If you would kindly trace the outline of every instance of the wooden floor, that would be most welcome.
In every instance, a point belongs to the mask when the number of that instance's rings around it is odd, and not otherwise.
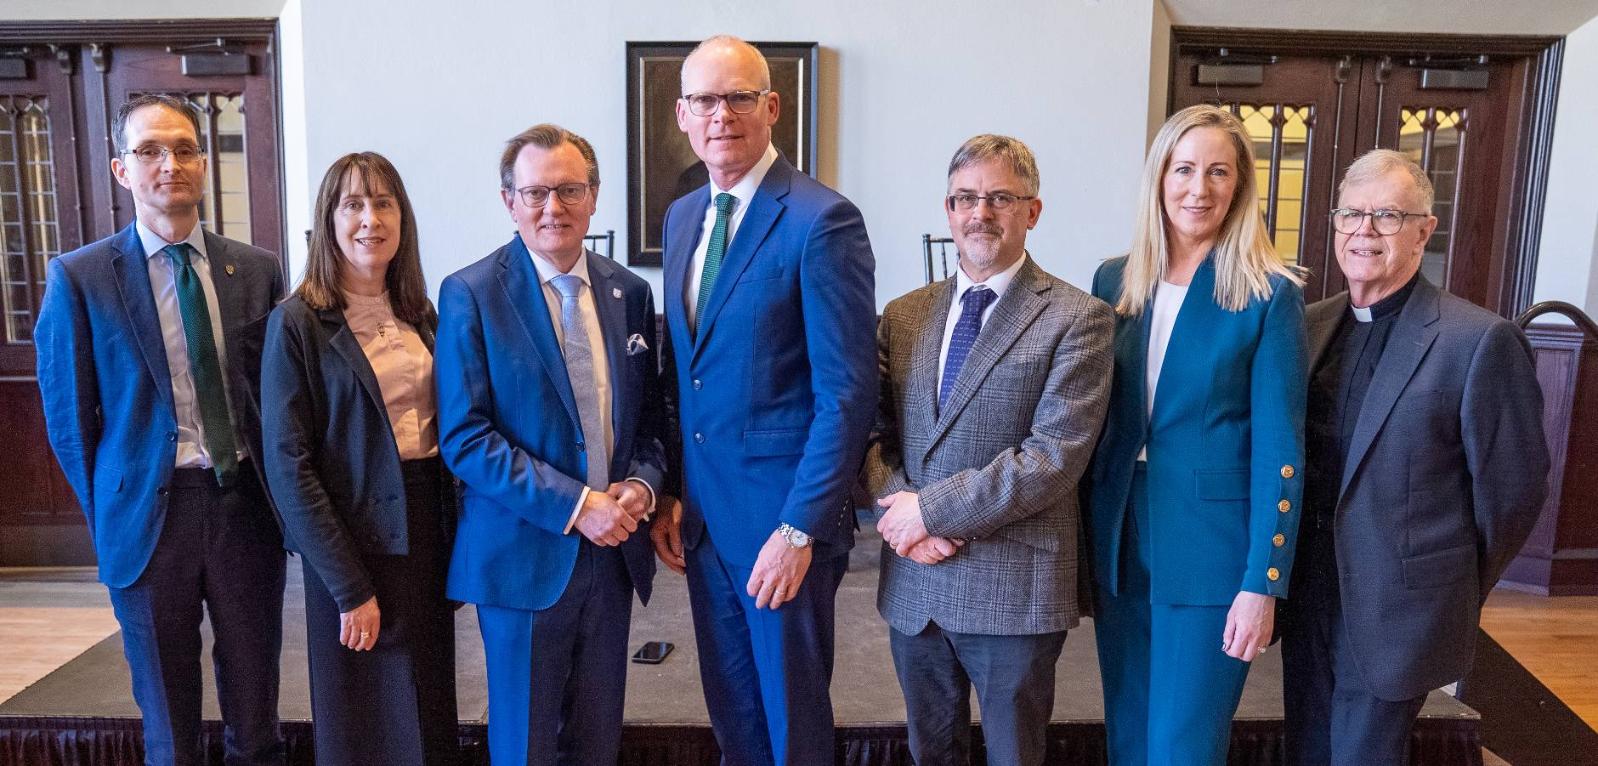
[[[95,581],[92,569],[0,569],[0,701],[4,701],[117,630],[105,589]],[[1598,729],[1598,597],[1545,598],[1500,589],[1492,594],[1483,613],[1483,627],[1515,657],[1588,723]],[[1504,763],[1488,755],[1488,766]]]

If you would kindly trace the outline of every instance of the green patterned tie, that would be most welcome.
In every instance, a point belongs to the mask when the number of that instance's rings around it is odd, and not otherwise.
[[[730,214],[737,198],[729,193],[724,192],[717,194],[714,201],[716,216],[707,246],[695,311],[695,328],[707,308],[710,297],[723,262],[727,243],[727,232]]]
[[[225,487],[231,485],[238,470],[236,447],[207,299],[198,275],[191,264],[190,247],[186,242],[169,245],[161,250],[173,260],[178,300],[193,387],[198,404],[206,451],[210,454],[218,483]]]

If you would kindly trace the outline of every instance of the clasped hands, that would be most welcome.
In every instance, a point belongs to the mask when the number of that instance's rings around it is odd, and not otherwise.
[[[639,480],[627,480],[611,484],[604,492],[590,491],[586,494],[574,525],[577,530],[596,545],[607,546],[621,545],[653,511],[650,490]]]
[[[887,510],[877,524],[877,530],[898,555],[925,564],[936,564],[953,555],[966,541],[930,535],[923,520],[917,492],[900,491],[879,499],[878,505]]]

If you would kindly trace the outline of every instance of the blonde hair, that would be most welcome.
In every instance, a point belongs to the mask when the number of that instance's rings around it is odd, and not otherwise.
[[[1163,200],[1163,178],[1176,145],[1185,134],[1196,128],[1216,128],[1227,134],[1237,154],[1236,174],[1239,181],[1214,249],[1216,275],[1214,299],[1224,310],[1241,311],[1254,299],[1265,300],[1271,296],[1270,276],[1278,275],[1301,286],[1304,281],[1298,270],[1283,263],[1275,252],[1258,205],[1252,143],[1243,124],[1226,109],[1210,105],[1197,105],[1182,109],[1165,122],[1153,140],[1142,173],[1138,195],[1139,205],[1133,239],[1115,309],[1121,316],[1137,316],[1151,300],[1157,285],[1165,275],[1169,256]]]

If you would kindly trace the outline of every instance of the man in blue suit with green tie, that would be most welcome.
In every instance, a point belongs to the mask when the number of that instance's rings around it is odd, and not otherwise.
[[[683,500],[655,524],[655,547],[668,566],[687,574],[706,703],[725,764],[832,764],[835,752],[829,687],[833,655],[833,603],[854,537],[850,493],[875,413],[876,382],[873,257],[861,214],[850,201],[793,168],[771,145],[771,129],[779,114],[779,94],[772,91],[767,63],[757,49],[734,37],[715,37],[702,42],[684,62],[677,121],[709,171],[710,183],[673,203],[666,216],[664,280],[668,348],[664,372],[670,435],[681,444],[670,492]]]
[[[518,231],[505,246],[444,280],[435,364],[441,454],[465,488],[446,590],[450,598],[476,604],[487,660],[490,756],[494,764],[614,764],[619,750],[626,672],[626,645],[634,591],[647,605],[655,566],[644,525],[663,472],[654,307],[647,281],[582,246],[597,197],[600,169],[588,141],[558,126],[542,123],[509,140],[500,163],[502,199]]]
[[[136,220],[119,233],[52,260],[34,340],[49,441],[89,523],[99,569],[121,629],[134,695],[142,715],[146,764],[196,764],[205,762],[201,733],[201,617],[209,616],[226,764],[282,763],[277,714],[284,561],[282,538],[260,478],[259,373],[266,318],[283,291],[279,261],[272,253],[202,230],[199,213],[207,167],[196,112],[181,98],[146,94],[123,104],[114,121],[112,175],[132,196]]]

